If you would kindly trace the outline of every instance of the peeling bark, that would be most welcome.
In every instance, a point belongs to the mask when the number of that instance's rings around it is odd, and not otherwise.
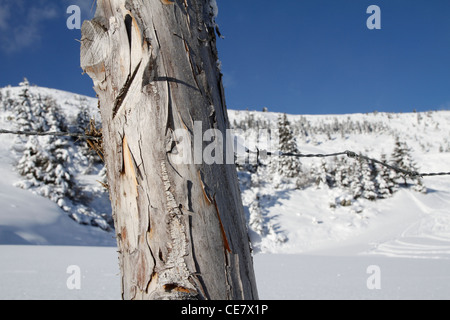
[[[204,129],[219,129],[225,137],[228,121],[220,72],[217,67],[216,39],[210,4],[207,0],[98,0],[94,19],[84,22],[82,29],[81,66],[92,79],[99,98],[102,119],[105,160],[116,229],[122,280],[122,295],[124,299],[258,299],[243,209],[234,165],[195,163],[193,151],[187,164],[173,161],[175,152],[180,146],[172,134],[178,129],[184,129],[183,145],[191,146],[192,151],[196,141],[194,123],[200,121]]]

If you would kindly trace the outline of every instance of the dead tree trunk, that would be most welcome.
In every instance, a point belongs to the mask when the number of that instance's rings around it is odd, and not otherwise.
[[[225,139],[228,120],[215,41],[214,7],[206,0],[98,0],[95,17],[90,21],[85,21],[82,28],[81,67],[93,80],[99,99],[102,119],[104,151],[119,252],[119,260],[122,273],[122,295],[124,299],[258,299],[247,232],[236,172],[235,164],[223,164],[230,149],[221,152],[226,144],[217,132]],[[201,160],[202,153],[213,150],[215,163]],[[203,135],[207,129],[216,129],[214,134]]]

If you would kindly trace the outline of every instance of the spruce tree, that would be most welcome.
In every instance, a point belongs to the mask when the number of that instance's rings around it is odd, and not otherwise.
[[[64,207],[64,198],[74,198],[74,193],[73,188],[74,184],[72,176],[69,169],[71,159],[69,155],[69,146],[67,138],[57,138],[52,136],[38,137],[31,136],[29,137],[20,137],[23,149],[16,148],[22,153],[16,167],[18,172],[26,179],[15,184],[16,186],[27,189],[31,188],[37,193],[50,199],[62,207]],[[16,105],[17,121],[20,130],[24,131],[47,132],[62,132],[67,131],[67,125],[60,109],[56,102],[50,97],[32,93],[29,89],[29,82],[25,80],[20,84],[23,89],[20,94],[20,103]]]
[[[412,172],[417,172],[418,168],[416,163],[412,156],[412,151],[410,147],[404,142],[402,142],[397,136],[395,144],[395,147],[391,157],[391,161],[393,165],[401,169]],[[426,188],[423,184],[422,177],[413,177],[411,179],[413,183],[413,190],[426,193]],[[407,181],[407,176],[398,172],[395,177],[396,181],[401,180],[403,181],[403,184],[406,188],[408,186]]]
[[[335,182],[335,180],[333,176],[329,171],[330,171],[327,165],[327,163],[323,158],[318,166],[314,166],[311,168],[311,172],[310,174],[318,189],[324,186],[330,187],[330,188],[334,186]]]
[[[376,176],[376,169],[372,162],[370,163],[366,161],[361,161],[361,196],[366,199],[374,201],[377,197],[377,192],[376,185],[374,181]]]
[[[392,165],[401,169],[409,171],[409,170],[414,169],[412,161],[410,154],[410,149],[405,142],[403,142],[397,137],[395,142],[395,146],[393,152],[391,156],[391,161]],[[395,177],[396,181],[401,180],[403,181],[404,186],[407,186],[407,179],[405,175],[397,172]]]
[[[347,178],[347,182],[348,188],[354,199],[357,199],[361,197],[363,192],[362,181],[361,161],[353,161],[353,163],[349,165],[349,173]]]
[[[300,153],[297,147],[296,141],[294,137],[290,122],[288,121],[286,113],[278,118],[278,123],[279,139],[280,147],[279,151],[283,153],[299,154]],[[298,177],[301,171],[301,163],[298,157],[288,156],[280,156],[278,166],[279,164],[278,170],[280,174],[284,176],[289,178]]]
[[[395,193],[398,188],[398,184],[394,181],[395,173],[390,169],[384,166],[379,166],[375,180],[377,188],[377,193],[378,193],[377,197],[381,199],[389,198],[393,194]],[[381,154],[381,161],[385,163],[387,162],[387,158],[386,154]]]
[[[265,229],[264,223],[264,219],[262,215],[260,204],[260,199],[259,195],[256,195],[255,199],[251,204],[249,207],[249,219],[248,223],[250,228],[260,236],[264,236],[267,232]]]
[[[339,158],[341,159],[336,159],[336,168],[334,172],[335,172],[335,181],[336,185],[338,188],[342,188],[344,189],[349,188],[350,184],[350,179],[351,173],[350,166],[348,162],[347,158]]]

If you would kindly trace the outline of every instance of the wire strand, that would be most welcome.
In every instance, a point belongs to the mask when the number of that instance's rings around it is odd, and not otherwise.
[[[373,162],[388,168],[396,172],[412,178],[421,177],[450,176],[450,172],[428,173],[420,173],[416,171],[412,171],[403,169],[389,164],[385,162],[372,158],[366,156],[352,151],[347,150],[342,152],[333,153],[325,154],[308,154],[294,153],[274,152],[270,152],[263,150],[251,151],[247,148],[246,151],[248,153],[256,154],[258,158],[263,154],[270,156],[281,156],[301,158],[321,158],[341,156],[346,156],[353,159],[358,160],[363,160],[369,162]]]
[[[425,173],[421,173],[414,171],[407,170],[394,166],[382,161],[348,150],[340,152],[325,154],[308,154],[296,153],[274,152],[263,150],[252,151],[246,148],[246,153],[256,154],[258,159],[261,155],[270,156],[278,156],[302,158],[320,158],[344,156],[357,160],[362,160],[375,163],[388,168],[398,173],[400,173],[411,178],[423,177],[450,176],[450,172]],[[46,132],[24,131],[16,131],[0,129],[0,134],[9,134],[31,136],[62,136],[73,137],[83,139],[100,141],[102,138],[98,136],[94,136],[81,133],[59,132]]]
[[[35,136],[58,136],[60,137],[65,136],[69,137],[82,138],[88,140],[101,140],[101,137],[95,136],[87,135],[83,133],[58,132],[47,132],[25,131],[14,131],[2,129],[0,129],[0,134],[12,134],[16,135]]]

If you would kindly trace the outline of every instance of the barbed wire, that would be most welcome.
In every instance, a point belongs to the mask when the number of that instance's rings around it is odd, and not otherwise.
[[[16,135],[35,136],[56,136],[63,137],[63,136],[89,140],[94,140],[98,141],[102,139],[101,137],[97,136],[89,135],[82,133],[60,132],[48,132],[26,131],[14,131],[10,130],[0,129],[0,134],[12,134]]]
[[[251,151],[247,148],[245,152],[256,154],[258,158],[262,156],[283,156],[301,158],[321,158],[342,156],[346,156],[353,159],[358,160],[363,160],[368,162],[372,162],[388,168],[396,172],[404,175],[411,178],[423,177],[446,176],[450,176],[450,172],[428,173],[422,173],[415,171],[407,170],[394,166],[382,161],[351,151],[347,150],[342,152],[331,153],[327,154],[309,154],[295,153],[275,152],[271,152],[264,150]]]
[[[446,176],[450,176],[450,172],[422,173],[416,171],[406,170],[379,160],[348,150],[340,152],[325,154],[306,154],[298,153],[272,152],[265,150],[252,151],[246,148],[246,153],[256,154],[258,159],[261,157],[270,156],[274,156],[304,158],[322,158],[344,156],[357,160],[361,160],[378,164],[399,173],[411,178],[424,177]],[[0,134],[9,134],[31,136],[65,136],[88,140],[101,141],[101,136],[90,135],[83,133],[59,132],[47,132],[25,131],[16,131],[0,129]]]

